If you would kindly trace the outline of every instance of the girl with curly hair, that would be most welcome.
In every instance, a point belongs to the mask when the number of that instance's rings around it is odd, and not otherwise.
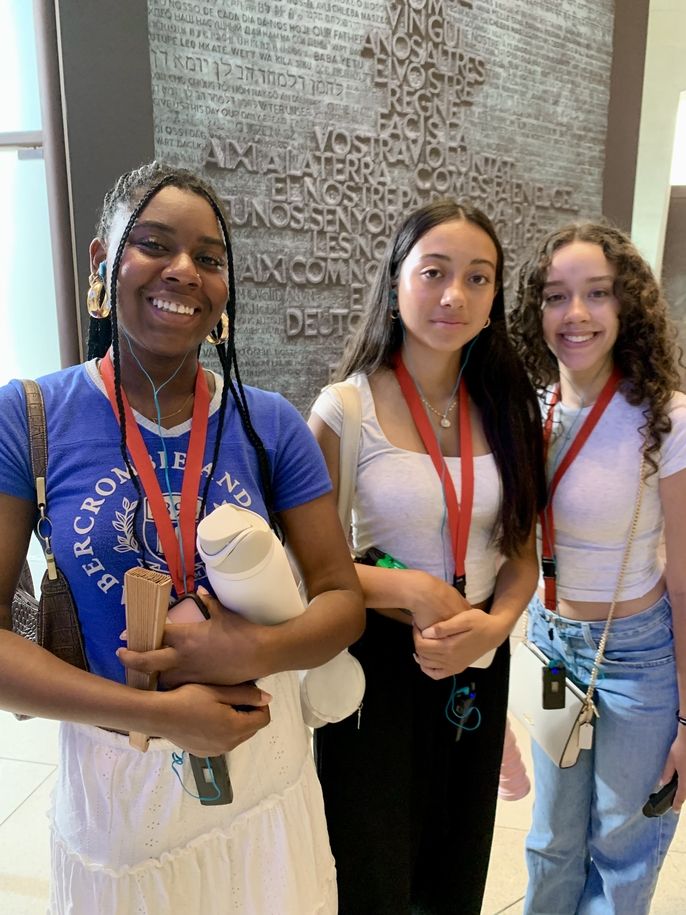
[[[526,848],[529,882],[525,906],[526,915],[648,912],[660,867],[676,828],[677,813],[686,797],[686,545],[686,396],[679,392],[678,357],[664,299],[653,273],[624,233],[602,224],[568,226],[547,236],[520,273],[518,300],[511,316],[511,334],[542,399],[550,491],[541,530],[556,567],[529,607],[529,638],[550,658],[559,659],[572,679],[585,689],[619,581],[641,466],[645,475],[642,501],[601,664],[595,699],[598,714],[592,746],[572,768],[559,769],[534,742],[535,800],[532,825]],[[641,811],[650,793],[678,773],[679,780],[672,809],[661,817],[647,818]],[[666,567],[657,549],[665,532]]]

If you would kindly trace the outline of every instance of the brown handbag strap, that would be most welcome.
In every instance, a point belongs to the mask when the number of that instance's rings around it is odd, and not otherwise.
[[[37,519],[35,531],[42,545],[47,565],[47,573],[50,580],[54,581],[59,578],[51,543],[51,526],[47,513],[47,489],[46,485],[47,465],[47,427],[43,396],[40,386],[33,380],[23,380],[22,383],[25,391],[31,465],[36,487]]]
[[[24,379],[22,383],[25,391],[31,465],[36,487],[37,514],[38,518],[35,531],[43,547],[47,570],[43,577],[37,615],[35,642],[64,661],[82,669],[89,670],[77,615],[68,583],[57,567],[51,545],[51,524],[47,514],[46,478],[47,472],[47,427],[44,403],[41,387],[34,381]]]
[[[22,384],[24,388],[26,401],[26,411],[29,435],[30,456],[34,480],[39,478],[46,479],[47,469],[47,439],[46,420],[43,397],[40,386],[34,380],[23,380]]]

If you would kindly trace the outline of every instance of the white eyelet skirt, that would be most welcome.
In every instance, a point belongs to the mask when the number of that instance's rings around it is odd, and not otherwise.
[[[234,915],[334,915],[337,911],[335,868],[328,842],[321,791],[312,760],[309,735],[301,716],[297,672],[287,672],[263,679],[259,685],[273,695],[270,724],[228,755],[234,798],[232,805],[207,807],[184,792],[171,766],[174,747],[166,740],[152,740],[145,755],[129,747],[128,738],[93,727],[63,723],[60,732],[61,763],[52,810],[52,875],[50,909],[52,915],[144,915]],[[186,757],[183,768],[184,785],[195,794],[195,783]]]

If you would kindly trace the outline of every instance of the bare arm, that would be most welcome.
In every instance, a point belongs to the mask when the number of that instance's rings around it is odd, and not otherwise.
[[[36,507],[34,503],[0,493],[0,555],[3,559],[0,563],[0,629],[11,629],[11,601],[17,586],[23,565],[28,549]]]
[[[686,527],[683,522],[686,517],[686,469],[660,480],[659,491],[665,521],[666,565],[667,590],[671,601],[680,715],[686,717],[686,564],[683,559],[686,554]],[[673,808],[678,811],[686,799],[686,726],[678,725],[677,736],[670,750],[662,776],[663,783],[669,781],[676,768],[679,775],[679,784]],[[672,709],[665,709],[663,714],[670,715],[675,714]]]
[[[410,610],[414,624],[415,645],[420,665],[429,676],[438,679],[463,670],[482,655],[501,644],[512,629],[534,592],[538,576],[534,527],[517,556],[507,559],[499,570],[490,614],[472,606],[448,583],[420,570],[394,570],[357,565],[356,569],[368,606],[380,609],[403,607]],[[308,421],[321,447],[335,488],[339,478],[340,439],[314,412]]]
[[[269,722],[267,707],[248,713],[235,711],[228,703],[265,706],[269,698],[250,686],[237,689],[212,689],[205,687],[190,687],[167,694],[134,690],[70,666],[39,647],[8,631],[11,602],[29,542],[34,506],[28,501],[0,494],[0,621],[0,705],[9,711],[43,717],[93,724],[121,730],[134,730],[167,737],[182,748],[204,755],[211,755],[231,749]]]
[[[401,608],[409,611],[417,625],[422,629],[439,620],[448,619],[470,606],[450,584],[422,570],[407,570],[387,569],[357,564],[355,568],[363,591],[366,606],[382,610]],[[322,450],[334,487],[334,494],[337,495],[339,475],[340,437],[316,414],[312,413],[308,422]]]
[[[414,637],[416,653],[422,670],[434,679],[440,679],[460,672],[488,651],[500,645],[509,634],[532,596],[536,586],[538,574],[534,528],[518,556],[506,559],[497,575],[492,608],[489,614],[477,609],[470,609],[448,620],[437,623],[421,632],[415,627]]]
[[[539,569],[536,545],[535,524],[527,540],[517,556],[507,559],[499,570],[496,580],[493,605],[490,614],[492,618],[498,620],[505,635],[509,635],[534,594],[538,581]]]

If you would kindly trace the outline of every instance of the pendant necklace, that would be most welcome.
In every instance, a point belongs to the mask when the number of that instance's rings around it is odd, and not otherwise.
[[[434,414],[439,417],[439,424],[442,428],[446,429],[450,428],[452,424],[448,416],[456,406],[457,402],[457,397],[453,397],[452,401],[450,401],[445,411],[442,413],[434,408],[423,395],[420,395],[421,402]]]
[[[439,425],[444,429],[449,429],[452,425],[449,415],[455,407],[457,403],[457,393],[459,388],[462,375],[466,362],[460,368],[454,385],[448,399],[448,404],[445,411],[441,412],[431,405],[426,398],[419,384],[414,377],[414,375],[410,375],[414,384],[417,389],[422,404],[430,410],[435,415],[439,418]]]
[[[177,415],[183,411],[189,403],[192,398],[194,397],[195,391],[191,391],[191,392],[188,396],[184,401],[180,408],[170,413],[163,415],[159,417],[160,420],[164,420],[172,417]],[[157,417],[153,417],[154,420]]]

